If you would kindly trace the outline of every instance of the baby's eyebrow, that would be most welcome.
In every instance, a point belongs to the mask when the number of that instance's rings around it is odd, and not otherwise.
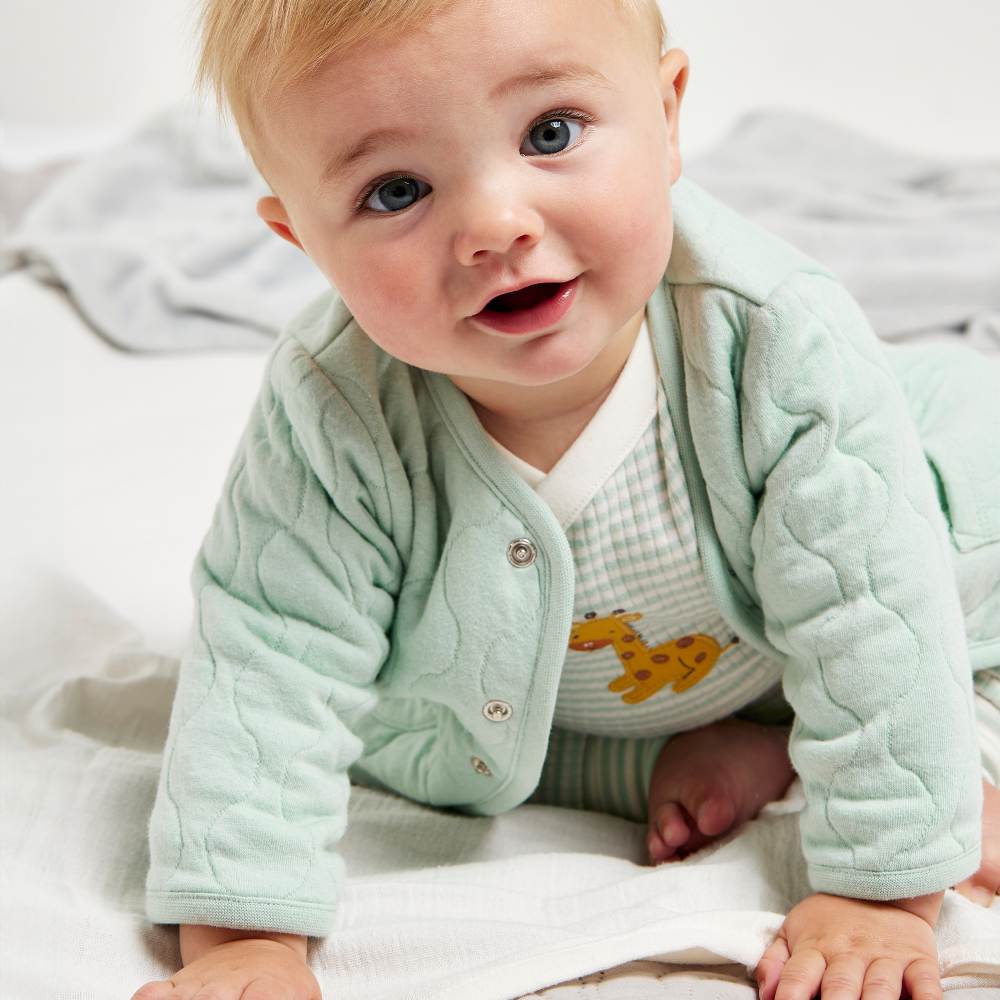
[[[603,74],[591,66],[574,62],[566,62],[552,65],[535,67],[509,78],[496,86],[490,93],[491,100],[499,101],[522,89],[555,82],[572,82],[587,83],[607,88],[613,87],[611,81]]]
[[[591,66],[574,62],[564,62],[550,65],[533,67],[501,82],[490,93],[491,101],[500,102],[521,90],[553,83],[564,82],[580,83],[612,89],[613,85],[605,75]],[[416,137],[417,133],[409,129],[378,128],[367,132],[358,140],[345,148],[337,150],[327,161],[320,178],[319,187],[325,186],[339,176],[344,176],[384,144],[397,145],[403,140]]]

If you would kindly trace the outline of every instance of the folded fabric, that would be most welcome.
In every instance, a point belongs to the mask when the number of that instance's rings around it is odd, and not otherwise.
[[[303,253],[272,234],[255,213],[256,200],[269,191],[232,133],[220,125],[209,111],[187,103],[158,113],[119,144],[80,159],[28,205],[13,231],[0,245],[0,272],[26,266],[38,279],[64,287],[95,331],[120,348],[137,351],[185,351],[205,349],[265,349],[287,318],[329,284]]]
[[[1000,346],[1000,161],[965,162],[924,157],[892,148],[842,126],[801,113],[761,111],[745,116],[715,150],[688,163],[685,172],[722,200],[832,269],[862,306],[878,335],[890,339],[943,328],[965,333],[972,346]]]
[[[230,127],[221,126],[213,110],[188,102],[161,111],[119,144],[88,156],[60,174],[24,209],[13,231],[0,246],[0,272],[24,266],[41,279],[64,286],[95,329],[118,347],[135,351],[182,351],[223,348],[263,349],[297,310],[327,287],[327,280],[303,253],[274,235],[255,214],[256,199],[269,192]],[[832,269],[862,306],[880,336],[890,338],[948,330],[963,334],[974,346],[1000,345],[1000,162],[961,163],[889,149],[870,137],[817,116],[781,111],[762,111],[745,116],[715,148],[685,162],[685,173],[708,191]]]
[[[797,832],[802,783],[795,781],[782,801],[768,805],[757,819],[683,862],[652,868],[643,865],[644,826],[608,815],[532,804],[495,817],[473,817],[431,808],[391,794],[357,786],[351,790],[349,825],[341,844],[350,874],[331,934],[311,942],[310,960],[326,996],[368,1000],[504,1000],[636,960],[703,965],[705,987],[685,994],[700,1000],[721,996],[713,971],[742,965],[748,977],[791,906],[810,892]],[[147,828],[176,674],[177,661],[145,651],[134,629],[79,584],[61,575],[40,574],[26,578],[15,606],[2,608],[5,641],[0,679],[0,795],[0,850],[5,860],[3,955],[5,997],[76,995],[84,982],[88,996],[124,996],[149,979],[167,978],[178,966],[176,926],[149,925],[142,919]],[[949,890],[936,933],[945,989],[985,996],[1000,990],[1000,902],[987,911]],[[646,989],[629,997],[663,995],[652,975]],[[588,985],[582,996],[610,996]]]

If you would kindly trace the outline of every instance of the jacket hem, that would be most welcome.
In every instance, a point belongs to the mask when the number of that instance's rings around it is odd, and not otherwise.
[[[259,897],[190,892],[167,892],[151,891],[146,894],[146,916],[152,923],[173,924],[204,924],[241,930],[266,931],[322,937],[330,932],[336,907],[313,903],[302,903]]]
[[[854,898],[876,901],[889,901],[934,893],[949,888],[975,873],[980,866],[982,858],[981,843],[977,842],[976,846],[958,857],[929,867],[897,871],[864,871],[811,864],[807,866],[810,885],[815,891]]]

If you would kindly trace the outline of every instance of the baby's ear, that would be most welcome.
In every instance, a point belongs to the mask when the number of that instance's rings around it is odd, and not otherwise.
[[[675,183],[682,171],[682,159],[680,147],[679,124],[681,105],[687,85],[689,73],[689,61],[686,53],[675,47],[663,55],[660,64],[660,84],[664,111],[667,121],[671,151],[671,169],[670,184]]]
[[[290,225],[290,219],[280,199],[275,196],[271,195],[260,198],[257,203],[256,210],[258,215],[268,226],[271,230],[284,239],[305,252],[301,244]]]
[[[671,48],[661,57],[659,71],[661,91],[666,109],[678,112],[687,87],[690,71],[690,60],[686,53],[678,48]]]

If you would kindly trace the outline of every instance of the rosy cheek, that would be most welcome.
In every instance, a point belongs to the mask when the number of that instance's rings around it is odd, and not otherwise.
[[[389,354],[409,364],[421,366],[423,359],[421,347],[424,339],[420,332],[421,319],[416,305],[417,295],[411,289],[404,295],[393,281],[374,281],[361,279],[360,283],[353,286],[354,295],[348,290],[342,290],[343,297],[359,325],[377,345]]]

